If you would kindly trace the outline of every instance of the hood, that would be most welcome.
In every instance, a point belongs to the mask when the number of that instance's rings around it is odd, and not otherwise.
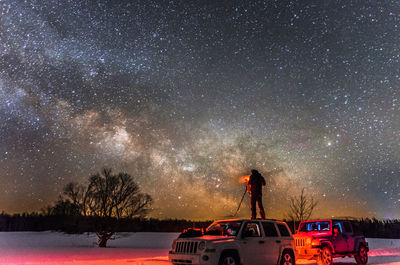
[[[328,230],[327,232],[300,232],[296,234],[293,235],[293,238],[302,238],[306,237],[319,238],[325,238],[331,236],[331,234]]]
[[[204,236],[203,235],[202,239],[208,242],[212,242],[215,243],[220,242],[231,241],[235,239],[235,237],[233,236],[206,236],[208,235]]]
[[[182,241],[188,240],[192,241],[203,241],[215,243],[222,242],[231,241],[235,239],[235,236],[221,236],[209,235],[205,235],[201,237],[189,238],[181,238],[177,240]]]

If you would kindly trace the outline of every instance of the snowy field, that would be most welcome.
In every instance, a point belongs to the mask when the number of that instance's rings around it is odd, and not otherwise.
[[[167,265],[171,264],[167,260],[167,255],[173,239],[177,237],[178,233],[125,233],[119,234],[115,240],[110,240],[107,249],[100,249],[95,247],[97,237],[93,234],[69,235],[53,232],[0,232],[0,265],[47,265],[51,264],[74,265],[104,265],[108,264],[117,265],[127,264],[132,265]],[[382,239],[368,239],[371,250],[369,253],[369,264],[400,264],[400,240]],[[334,264],[341,265],[355,264],[354,259],[336,259]],[[298,264],[317,264],[312,262],[299,259]]]

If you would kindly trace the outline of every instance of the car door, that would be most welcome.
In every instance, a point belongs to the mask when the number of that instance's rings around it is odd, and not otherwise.
[[[268,265],[271,264],[277,264],[277,263],[279,256],[281,239],[278,234],[275,223],[273,222],[263,221],[262,224],[263,229],[264,233],[264,239],[263,237],[264,243],[263,251],[265,260],[264,264]]]
[[[354,252],[355,250],[355,243],[354,232],[352,228],[352,224],[350,222],[346,221],[344,222],[343,223],[343,227],[344,229],[343,236],[346,237],[347,247],[347,252]]]
[[[241,235],[241,239],[239,240],[240,244],[241,253],[240,253],[245,265],[265,265],[264,254],[264,249],[263,249],[265,241],[262,235],[260,224],[258,221],[249,221],[244,224]]]
[[[336,253],[343,253],[347,252],[348,247],[347,246],[347,242],[346,238],[347,238],[343,233],[343,228],[341,222],[335,221],[337,222],[333,222],[333,238],[332,242]],[[337,230],[337,234],[335,236],[335,230]]]

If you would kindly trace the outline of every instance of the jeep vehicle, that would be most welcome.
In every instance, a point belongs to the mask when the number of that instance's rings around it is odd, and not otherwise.
[[[295,241],[296,253],[296,257],[299,259],[312,259],[317,260],[318,264],[327,265],[331,265],[335,257],[354,257],[358,265],[359,264],[366,264],[368,261],[368,256],[367,252],[369,251],[368,244],[363,236],[356,232],[356,227],[351,221],[345,220],[335,220],[330,219],[326,220],[320,220],[304,221],[299,224],[299,228],[297,234],[293,235]]]
[[[187,264],[208,265],[269,265],[267,264],[295,265],[294,241],[290,231],[284,222],[272,220],[263,220],[234,219],[228,220],[214,221],[204,232],[196,231],[185,231],[181,236],[174,240],[168,256],[170,262],[175,265]]]

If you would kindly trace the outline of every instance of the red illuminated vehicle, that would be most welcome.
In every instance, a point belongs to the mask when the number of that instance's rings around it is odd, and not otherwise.
[[[293,235],[295,242],[296,254],[296,258],[300,259],[317,260],[318,264],[323,265],[330,265],[333,263],[333,259],[339,257],[354,257],[358,265],[359,264],[366,264],[368,261],[368,254],[369,248],[364,236],[360,235],[357,231],[356,226],[351,221],[345,220],[336,220],[329,219],[325,220],[314,220],[301,222],[297,234]]]

